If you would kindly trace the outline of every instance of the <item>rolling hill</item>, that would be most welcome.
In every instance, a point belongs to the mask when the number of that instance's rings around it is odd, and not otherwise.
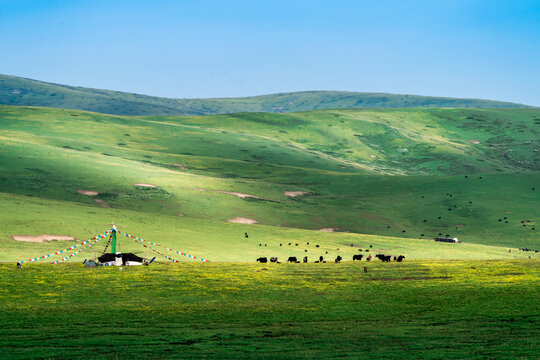
[[[528,106],[514,103],[475,99],[466,99],[393,94],[329,91],[314,91],[285,93],[239,98],[187,99],[172,99],[114,91],[55,84],[0,74],[0,104],[8,105],[49,107],[84,110],[117,115],[202,115],[247,112],[294,112],[321,109],[356,108],[401,108],[424,107],[481,108],[527,108]]]
[[[0,106],[0,215],[4,220],[0,226],[0,260],[15,260],[24,255],[57,249],[61,243],[23,243],[13,240],[12,235],[65,234],[81,239],[100,233],[113,220],[124,230],[216,261],[253,261],[257,255],[325,255],[351,255],[360,247],[374,246],[373,251],[403,253],[413,258],[509,258],[536,255],[506,248],[529,247],[538,249],[539,185],[538,128],[540,109],[358,109],[324,110],[286,114],[251,113],[190,117],[156,116],[139,117],[110,115],[72,110],[30,107]],[[465,243],[457,245],[437,244],[428,240],[440,234],[459,237]],[[247,219],[258,221],[255,225],[229,223]],[[247,230],[249,239],[242,237]]]

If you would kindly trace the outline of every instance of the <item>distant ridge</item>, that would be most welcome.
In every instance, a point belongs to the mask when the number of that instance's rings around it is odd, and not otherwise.
[[[487,100],[376,93],[329,91],[308,91],[235,98],[181,99],[166,98],[122,92],[56,84],[18,77],[0,74],[0,105],[38,106],[82,110],[119,115],[204,115],[249,112],[294,112],[320,109],[357,108],[398,108],[421,107],[480,108],[531,108],[531,106],[515,103]]]

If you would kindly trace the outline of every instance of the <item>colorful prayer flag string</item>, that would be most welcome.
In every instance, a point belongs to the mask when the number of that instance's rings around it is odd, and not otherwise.
[[[127,237],[139,242],[144,246],[142,242],[147,243],[151,245],[158,246],[166,249],[167,250],[177,254],[185,256],[193,259],[197,259],[204,262],[210,262],[210,260],[201,258],[179,251],[172,249],[156,243],[145,240],[129,234],[122,232],[118,232],[120,233]],[[146,247],[157,253],[155,250],[148,246],[145,246]]]
[[[74,249],[79,248],[89,243],[94,240],[94,244],[103,238],[104,238],[113,230],[109,230],[104,233],[96,236],[91,239],[85,241],[67,248],[63,250],[57,251],[53,253],[33,258],[26,260],[19,261],[21,264],[27,262],[32,262],[48,258],[55,255],[63,254],[63,253]]]
[[[94,243],[89,243],[86,248],[82,249],[80,249],[76,252],[59,260],[53,262],[50,264],[58,264],[58,263],[66,261],[67,259],[76,255],[77,255],[84,250],[85,250],[99,242],[99,239],[95,240],[94,239]]]

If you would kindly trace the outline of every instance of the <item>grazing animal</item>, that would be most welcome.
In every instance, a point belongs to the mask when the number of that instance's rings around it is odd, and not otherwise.
[[[270,260],[270,262],[277,263],[278,261],[278,257],[271,257]]]
[[[267,263],[267,261],[268,261],[266,257],[261,257],[259,258],[255,261],[262,263]]]
[[[292,243],[288,243],[289,247],[291,244]]]
[[[298,261],[296,257],[289,257],[287,261],[290,262],[294,262],[296,263]]]
[[[352,259],[353,261],[357,260],[361,261],[363,256],[364,255],[359,254],[361,255],[353,255],[353,259]]]
[[[260,246],[262,246],[261,242],[259,245]]]
[[[401,262],[404,258],[405,260],[405,256],[401,255],[399,255],[397,259],[397,262]]]
[[[390,262],[391,258],[391,255],[377,254],[376,257],[380,260],[384,262]]]
[[[319,259],[320,262],[323,262],[324,260],[323,256],[320,256]]]
[[[308,250],[306,249],[303,251],[308,252]]]
[[[335,263],[340,263],[340,262],[342,259],[342,257],[338,255],[335,260]]]
[[[19,262],[18,261],[16,265],[17,267],[18,268],[22,268],[22,264]]]
[[[295,246],[298,246],[300,244],[296,243]]]
[[[248,235],[246,231],[245,236],[245,238],[248,238]]]
[[[307,263],[308,262],[308,258],[306,255],[303,259],[303,263]]]
[[[317,249],[318,247],[319,249],[319,245],[315,245]]]
[[[282,243],[280,243],[280,246],[282,246]]]

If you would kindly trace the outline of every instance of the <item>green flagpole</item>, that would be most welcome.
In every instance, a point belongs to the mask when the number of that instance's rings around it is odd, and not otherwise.
[[[111,253],[115,254],[117,250],[116,249],[117,240],[116,235],[116,227],[113,223],[112,234],[111,252]]]

